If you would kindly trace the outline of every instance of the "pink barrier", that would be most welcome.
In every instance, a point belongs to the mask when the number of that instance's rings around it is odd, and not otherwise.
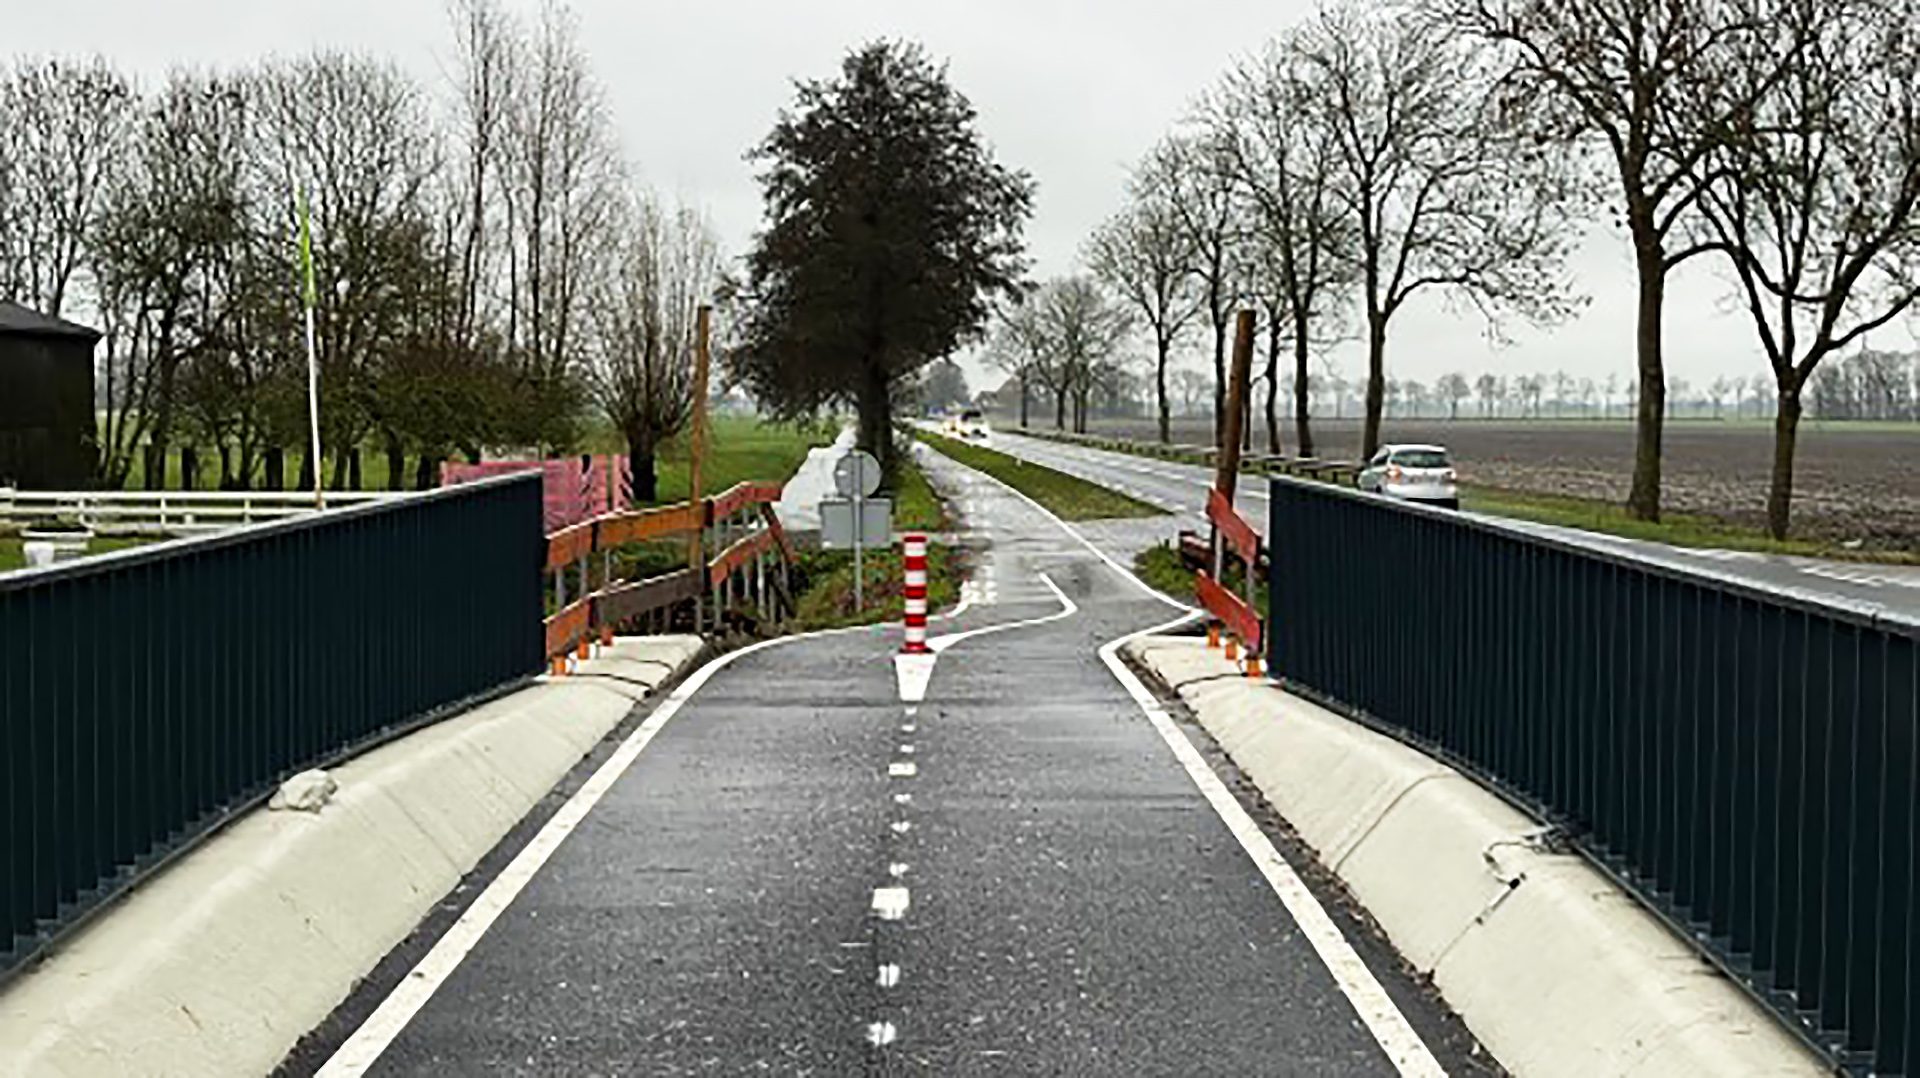
[[[631,508],[631,468],[627,456],[602,456],[536,461],[491,461],[478,464],[442,462],[440,485],[445,486],[506,474],[536,470],[542,473],[545,531],[550,534],[568,526],[588,520],[607,512]]]

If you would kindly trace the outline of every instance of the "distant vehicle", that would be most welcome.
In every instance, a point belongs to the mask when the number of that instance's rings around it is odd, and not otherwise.
[[[1406,444],[1382,446],[1358,475],[1357,484],[1361,490],[1401,499],[1458,509],[1457,474],[1443,446]]]
[[[969,408],[962,411],[956,422],[956,435],[962,438],[984,440],[988,435],[988,427],[983,412],[978,409]]]

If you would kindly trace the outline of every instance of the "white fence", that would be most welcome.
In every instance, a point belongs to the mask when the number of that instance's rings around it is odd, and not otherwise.
[[[314,512],[314,500],[312,492],[134,491],[47,492],[0,488],[0,524],[26,528],[55,524],[81,524],[97,534],[153,534],[175,536],[203,534],[260,522],[278,520]],[[329,509],[409,496],[397,492],[329,492],[325,495]]]

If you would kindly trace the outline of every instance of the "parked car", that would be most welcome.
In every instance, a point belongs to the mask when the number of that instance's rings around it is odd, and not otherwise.
[[[988,436],[988,427],[982,410],[969,408],[963,411],[958,420],[957,433],[960,438],[982,440]]]
[[[1403,444],[1382,446],[1359,474],[1357,484],[1361,490],[1452,509],[1458,509],[1457,475],[1444,446]]]

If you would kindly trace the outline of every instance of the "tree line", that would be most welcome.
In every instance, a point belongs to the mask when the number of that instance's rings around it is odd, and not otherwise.
[[[1170,362],[1175,342],[1191,331],[1210,341],[1215,430],[1223,423],[1228,324],[1236,307],[1260,311],[1267,441],[1277,449],[1286,373],[1298,451],[1313,453],[1314,358],[1337,340],[1364,341],[1363,452],[1376,449],[1393,384],[1386,363],[1397,314],[1426,294],[1483,316],[1494,335],[1512,318],[1552,326],[1585,302],[1566,272],[1566,254],[1592,220],[1608,219],[1629,246],[1636,280],[1635,375],[1626,390],[1636,422],[1636,461],[1627,508],[1643,520],[1660,517],[1662,433],[1671,389],[1663,351],[1666,282],[1677,267],[1698,260],[1718,266],[1756,333],[1776,439],[1767,520],[1776,537],[1788,532],[1796,434],[1808,398],[1839,401],[1843,380],[1815,381],[1824,363],[1910,309],[1920,293],[1920,28],[1914,0],[1427,0],[1384,6],[1345,2],[1329,4],[1230,67],[1172,132],[1131,170],[1125,207],[1086,241],[1083,272],[1051,283],[1000,321],[991,355],[1020,385],[1089,385],[1121,350],[1096,329],[1124,320],[1151,341],[1155,410],[1165,439],[1177,375]],[[1095,287],[1101,303],[1062,304],[1057,294]],[[1535,380],[1520,392],[1532,403],[1551,392]],[[1751,381],[1717,381],[1724,399]],[[1463,403],[1469,395],[1451,381],[1442,396]]]
[[[358,486],[362,444],[386,454],[391,485],[402,486],[411,455],[415,486],[433,485],[438,460],[507,448],[550,454],[573,450],[596,408],[627,437],[642,498],[653,496],[652,452],[687,419],[694,311],[718,285],[720,254],[712,227],[694,210],[667,205],[634,178],[570,12],[553,4],[524,21],[491,0],[460,0],[452,6],[453,60],[444,86],[425,87],[387,58],[331,49],[224,70],[177,70],[148,88],[102,59],[20,58],[0,71],[0,298],[97,324],[104,334],[96,356],[100,483],[164,485],[168,450],[192,446],[217,454],[222,487],[281,486],[284,466],[308,440],[303,294],[296,241],[304,211],[310,221],[323,442],[330,461],[299,460],[301,487],[326,463],[333,487]]]

